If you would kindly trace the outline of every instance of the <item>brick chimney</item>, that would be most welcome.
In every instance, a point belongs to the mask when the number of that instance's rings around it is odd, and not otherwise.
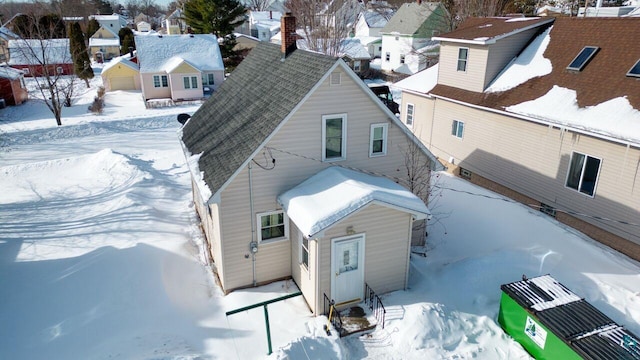
[[[283,58],[287,56],[296,49],[296,41],[297,37],[296,32],[296,21],[294,16],[288,11],[284,16],[281,17],[281,50]]]

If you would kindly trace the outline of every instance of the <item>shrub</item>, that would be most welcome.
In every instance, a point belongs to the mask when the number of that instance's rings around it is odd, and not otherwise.
[[[104,107],[104,103],[103,99],[97,96],[94,99],[93,103],[88,107],[88,110],[95,114],[101,114],[103,111]]]

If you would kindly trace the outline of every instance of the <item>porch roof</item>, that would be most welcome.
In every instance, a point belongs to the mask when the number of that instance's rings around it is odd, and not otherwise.
[[[336,166],[332,166],[318,173],[291,189],[278,196],[277,200],[289,217],[303,233],[307,237],[311,238],[332,226],[336,223],[368,205],[373,203],[413,214],[418,219],[425,219],[431,214],[422,200],[405,188],[389,179],[370,175]]]

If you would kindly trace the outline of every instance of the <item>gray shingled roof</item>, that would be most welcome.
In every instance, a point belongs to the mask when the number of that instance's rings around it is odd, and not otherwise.
[[[381,31],[381,33],[395,33],[412,35],[418,33],[425,21],[434,14],[440,3],[432,2],[427,2],[420,4],[414,2],[408,3],[402,5],[391,19],[387,23]],[[444,19],[436,19],[440,22],[444,22]],[[436,26],[438,29],[440,26]]]
[[[192,117],[185,125],[182,132],[182,141],[191,154],[202,154],[199,160],[199,169],[204,172],[204,180],[213,194],[217,193],[222,187],[319,81],[337,62],[337,58],[301,50],[294,51],[283,61],[279,45],[260,42],[212,96]]]

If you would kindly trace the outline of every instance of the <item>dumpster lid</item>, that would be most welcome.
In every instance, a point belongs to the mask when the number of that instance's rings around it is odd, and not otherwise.
[[[528,308],[536,311],[540,311],[562,305],[572,302],[581,300],[582,299],[552,277],[549,274],[529,279],[523,277],[523,280],[507,284],[501,286],[501,289],[511,296],[515,300],[522,305]]]

